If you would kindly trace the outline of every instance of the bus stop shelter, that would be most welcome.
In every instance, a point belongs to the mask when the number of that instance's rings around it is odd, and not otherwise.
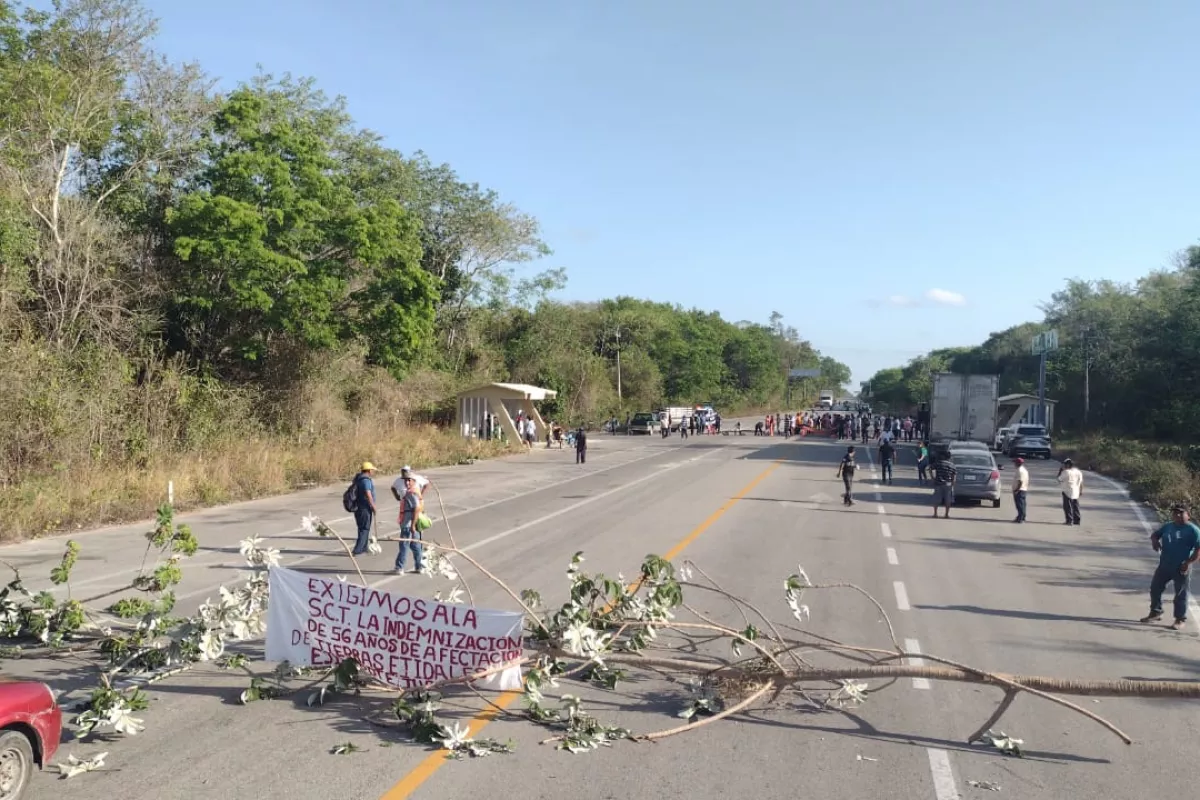
[[[1039,401],[1037,395],[1029,394],[1013,394],[998,397],[998,427],[1007,427],[1022,424],[1040,424],[1039,417]],[[1045,428],[1049,432],[1054,430],[1054,411],[1057,400],[1046,399],[1046,418]]]
[[[521,437],[517,431],[514,419],[521,413],[534,421],[538,440],[543,440],[547,434],[547,427],[533,403],[557,397],[555,391],[527,384],[501,383],[490,383],[459,393],[457,397],[456,423],[461,435],[466,438],[493,438],[498,430],[502,430],[511,441],[521,441]]]

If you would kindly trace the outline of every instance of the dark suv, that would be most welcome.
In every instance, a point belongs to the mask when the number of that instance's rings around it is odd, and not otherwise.
[[[1045,427],[1040,425],[1018,425],[1007,440],[1006,454],[1011,457],[1025,456],[1049,459],[1052,457],[1052,442]]]

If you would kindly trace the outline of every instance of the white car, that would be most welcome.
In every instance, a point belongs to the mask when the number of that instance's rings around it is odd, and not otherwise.
[[[1006,440],[1013,430],[1013,427],[1002,427],[997,430],[995,435],[992,449],[996,451],[1003,451]]]

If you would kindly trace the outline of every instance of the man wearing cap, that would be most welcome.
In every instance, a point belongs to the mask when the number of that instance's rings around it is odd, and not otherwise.
[[[376,468],[371,462],[365,461],[361,466],[360,470],[354,481],[355,495],[356,504],[354,514],[356,522],[357,534],[356,544],[353,552],[355,556],[368,553],[371,532],[376,512],[375,493],[373,478]]]
[[[1029,474],[1023,458],[1018,457],[1013,460],[1016,470],[1016,476],[1012,488],[1014,503],[1017,514],[1014,523],[1022,523],[1026,522],[1027,502],[1027,493],[1029,485]]]
[[[1064,525],[1081,525],[1079,501],[1081,494],[1083,482],[1083,472],[1073,465],[1072,459],[1068,458],[1063,461],[1056,480],[1062,485],[1062,502],[1065,519]]]
[[[391,492],[396,500],[402,502],[405,494],[407,490],[406,481],[410,477],[414,480],[418,495],[422,498],[426,489],[430,482],[425,476],[414,473],[410,466],[406,465],[402,467],[400,475],[394,482],[391,487]]]
[[[1172,582],[1175,590],[1173,607],[1174,621],[1170,628],[1180,630],[1185,626],[1189,601],[1190,566],[1200,560],[1200,527],[1190,521],[1188,510],[1183,504],[1176,504],[1172,509],[1172,521],[1165,524],[1151,536],[1151,543],[1154,550],[1160,554],[1159,563],[1153,576],[1150,588],[1151,613],[1141,622],[1153,622],[1161,619],[1163,614],[1162,595],[1168,582]]]

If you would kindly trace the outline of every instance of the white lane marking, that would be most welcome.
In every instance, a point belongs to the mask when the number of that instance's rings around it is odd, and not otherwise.
[[[892,532],[888,523],[881,523],[881,531],[884,538],[892,538]]]
[[[1146,510],[1132,499],[1127,487],[1112,479],[1094,472],[1088,474],[1093,475],[1106,483],[1120,493],[1140,523],[1147,536],[1153,534],[1157,529],[1156,525],[1146,518]],[[1189,615],[1195,627],[1200,631],[1200,605],[1194,597],[1190,597],[1188,607]]]
[[[878,505],[877,506],[877,513],[881,514],[886,514],[886,510],[884,506],[885,505],[880,504]]]
[[[899,564],[897,552],[894,548],[888,547],[886,550],[887,555],[888,563],[893,566],[898,566]]]
[[[444,519],[452,519],[483,510],[588,477],[631,465],[663,454],[677,451],[687,446],[675,446],[628,461],[621,462],[598,470],[591,471],[552,483],[507,496],[476,506],[448,514]],[[127,568],[121,571],[77,581],[72,581],[71,588],[77,588],[133,574],[134,570]],[[188,559],[184,564],[191,565],[202,563],[213,558],[229,557],[229,553],[214,551]],[[304,528],[298,527],[284,532],[262,536],[265,541],[303,532]],[[354,515],[349,515],[325,520],[329,524],[336,524],[352,520]],[[315,555],[305,557],[289,562],[289,566],[310,561],[323,556]],[[50,593],[67,591],[65,586],[49,588]],[[431,515],[431,519],[436,522],[443,518]],[[231,568],[240,567],[242,562],[229,565]],[[182,595],[177,599],[186,599],[189,595]]]
[[[896,580],[893,584],[898,610],[905,611],[911,610],[907,593],[904,583]]]
[[[922,653],[919,642],[919,640],[909,638],[905,640],[905,651],[912,653]],[[923,678],[912,678],[912,685],[914,689],[929,690],[931,687],[930,680]],[[924,659],[915,657],[907,659],[908,664],[914,666],[924,666]]]
[[[961,800],[961,796],[958,791],[950,762],[949,755],[944,749],[927,748],[929,761],[934,787],[936,800]]]
[[[514,534],[556,518],[582,507],[659,477],[672,469],[698,461],[717,451],[711,450],[705,453],[680,462],[673,463],[670,467],[652,473],[630,482],[585,499],[551,513],[488,537],[461,548],[465,553],[506,538]],[[371,584],[371,588],[378,588],[399,576],[393,574],[385,577]]]

